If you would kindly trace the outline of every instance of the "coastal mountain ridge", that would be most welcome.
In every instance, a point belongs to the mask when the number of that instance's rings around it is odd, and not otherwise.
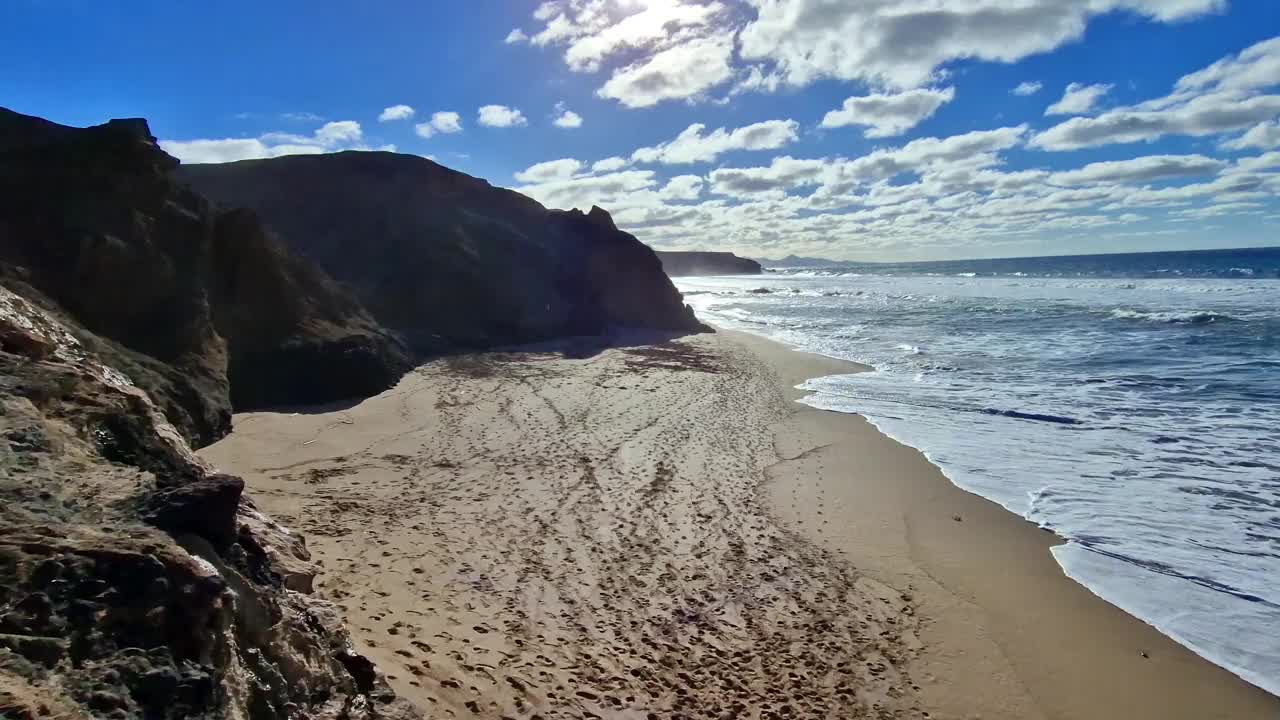
[[[764,268],[795,268],[826,267],[845,264],[839,261],[821,258],[809,257],[804,257],[793,255],[789,255],[783,258],[775,260],[764,258],[758,258],[757,260]]]
[[[763,271],[759,262],[738,256],[730,252],[690,251],[657,251],[667,274],[672,277],[689,276],[758,274]]]
[[[618,229],[607,211],[550,210],[530,198],[417,156],[380,152],[347,152],[178,167],[176,176],[207,197],[227,206],[251,208],[293,253],[312,260],[353,292],[380,323],[402,335],[415,353],[426,354],[539,341],[564,336],[597,335],[617,325],[684,333],[705,331],[665,273],[656,253],[633,236]]]

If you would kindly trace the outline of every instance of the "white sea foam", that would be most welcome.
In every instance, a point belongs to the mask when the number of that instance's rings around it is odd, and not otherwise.
[[[873,365],[875,373],[812,379],[806,404],[863,415],[893,438],[921,449],[955,484],[999,503],[1069,540],[1053,553],[1070,577],[1199,653],[1274,693],[1280,686],[1280,497],[1280,280],[1098,279],[870,275],[859,278],[823,277],[789,280],[804,292],[738,296],[700,295],[689,298],[700,316],[823,354]],[[721,291],[753,287],[752,280],[720,279],[681,285],[682,289]]]
[[[1207,311],[1173,311],[1151,312],[1123,308],[1110,311],[1110,315],[1117,319],[1141,320],[1170,323],[1209,323],[1235,320],[1236,319],[1223,313]]]

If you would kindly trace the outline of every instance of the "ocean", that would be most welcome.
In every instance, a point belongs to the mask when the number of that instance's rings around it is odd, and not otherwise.
[[[890,264],[865,263],[779,270],[758,276],[677,278],[677,285],[701,317],[717,325],[756,333],[811,352],[868,364],[875,372],[812,379],[801,387],[813,392],[803,401],[818,408],[864,415],[887,435],[923,451],[955,484],[1001,505],[1067,540],[1052,552],[1068,576],[1207,658],[1273,693],[1280,694],[1280,248]]]

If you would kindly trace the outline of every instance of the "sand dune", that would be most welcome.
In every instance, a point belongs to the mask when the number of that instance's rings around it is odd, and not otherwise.
[[[417,369],[392,390],[349,408],[307,413],[259,413],[237,416],[235,433],[202,454],[245,478],[267,511],[306,534],[314,557],[325,567],[316,591],[341,606],[359,642],[399,691],[435,716],[665,718],[1158,717],[1142,713],[1110,714],[1097,702],[1059,703],[1043,694],[1009,651],[1000,626],[973,597],[959,598],[914,560],[899,497],[882,508],[861,507],[848,478],[883,468],[883,453],[912,452],[879,436],[858,418],[811,411],[792,402],[798,377],[858,370],[849,364],[803,355],[728,332],[657,345],[615,349],[580,359],[541,353],[486,354],[439,360]],[[1260,717],[1269,699],[1192,657],[1193,679],[1224,684],[1214,712],[1160,717]],[[1154,655],[1181,650],[1138,622],[1127,619]],[[843,456],[839,446],[850,432],[875,441],[879,450]],[[916,471],[940,486],[946,483],[915,453]],[[942,510],[968,513],[976,523],[984,509],[952,503]],[[1094,598],[1093,613],[1112,610]]]

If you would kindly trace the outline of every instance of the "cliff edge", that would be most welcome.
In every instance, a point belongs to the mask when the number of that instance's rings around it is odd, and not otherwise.
[[[632,327],[683,333],[705,331],[663,271],[657,255],[633,236],[618,229],[606,211],[549,210],[528,197],[415,156],[381,152],[344,152],[180,167],[175,173],[204,195],[227,206],[252,208],[294,253],[312,260],[349,287],[380,323],[401,333],[414,351],[427,354],[601,333],[612,327]]]
[[[0,247],[0,282],[47,308],[64,312],[93,352],[145,389],[189,442],[203,446],[228,432],[232,409],[291,403],[314,403],[376,393],[392,384],[412,365],[401,341],[376,323],[355,298],[309,261],[289,255],[248,210],[216,208],[170,175],[179,162],[160,150],[142,119],[116,120],[89,128],[72,128],[0,109]]]

